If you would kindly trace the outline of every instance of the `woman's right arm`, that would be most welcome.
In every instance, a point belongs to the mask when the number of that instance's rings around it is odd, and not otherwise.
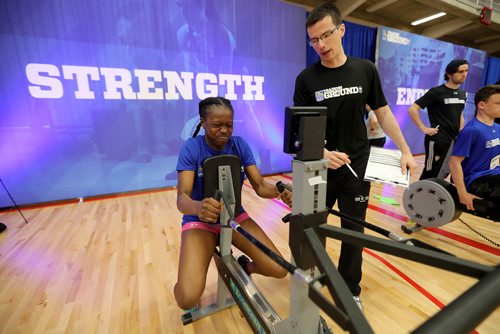
[[[197,215],[200,219],[202,221],[210,223],[216,222],[221,209],[221,203],[213,198],[205,198],[201,201],[193,200],[191,197],[195,175],[195,171],[178,171],[178,178],[177,209],[184,214],[191,215]]]

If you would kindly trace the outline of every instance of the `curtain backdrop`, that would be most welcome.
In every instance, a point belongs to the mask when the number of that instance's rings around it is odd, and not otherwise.
[[[484,75],[483,78],[483,85],[494,84],[500,80],[500,58],[491,56],[487,59]]]

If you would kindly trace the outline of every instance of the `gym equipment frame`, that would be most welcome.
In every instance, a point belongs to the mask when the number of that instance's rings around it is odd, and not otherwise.
[[[255,333],[329,333],[329,329],[319,313],[320,309],[342,328],[352,333],[374,333],[366,319],[354,301],[351,293],[325,249],[326,237],[338,240],[479,279],[478,282],[449,304],[415,329],[412,333],[468,333],[500,305],[500,266],[490,267],[455,257],[451,255],[419,247],[411,243],[388,240],[333,226],[327,224],[327,218],[331,210],[325,207],[327,162],[323,160],[324,132],[326,117],[326,107],[287,107],[285,115],[285,135],[284,152],[297,155],[293,161],[293,190],[292,213],[289,217],[289,243],[292,255],[292,264],[286,261],[269,250],[234,221],[234,196],[231,192],[230,181],[223,180],[234,174],[234,168],[240,173],[239,167],[232,167],[230,174],[226,166],[221,167],[219,181],[225,208],[221,218],[221,241],[220,260],[216,260],[220,278],[218,285],[221,291],[215,304],[184,315],[185,324],[229,306],[236,301]],[[226,232],[233,229],[246,237],[275,261],[290,272],[294,278],[290,283],[290,317],[282,321],[272,309],[231,254],[231,237],[227,239]],[[333,303],[320,290],[323,285],[327,288]],[[225,299],[230,292],[234,299]]]

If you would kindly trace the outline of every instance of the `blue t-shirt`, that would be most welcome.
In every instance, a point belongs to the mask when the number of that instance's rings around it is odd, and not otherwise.
[[[473,181],[480,177],[488,175],[500,174],[499,157],[500,159],[500,124],[495,123],[491,126],[484,124],[475,118],[468,122],[458,135],[455,142],[452,155],[466,157],[462,162],[462,166],[466,187],[468,188]]]
[[[238,136],[231,136],[225,148],[220,151],[215,150],[209,147],[205,140],[205,136],[199,136],[189,139],[184,143],[179,154],[177,166],[177,171],[196,171],[192,190],[191,199],[200,201],[204,198],[203,179],[203,171],[202,166],[204,161],[208,158],[217,155],[235,155],[239,157],[243,167],[251,166],[256,164],[253,154],[247,142],[242,138]],[[200,221],[199,217],[194,215],[183,215],[183,219],[182,224],[195,221]],[[242,172],[241,182],[243,183],[244,179],[244,175]]]

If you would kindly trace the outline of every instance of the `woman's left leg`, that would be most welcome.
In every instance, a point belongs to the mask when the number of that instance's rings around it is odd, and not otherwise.
[[[251,242],[239,233],[237,231],[233,231],[232,241],[235,246],[249,257],[252,261],[247,264],[246,269],[248,273],[256,273],[277,278],[282,278],[286,276],[287,272],[286,270],[274,261]],[[274,244],[258,224],[249,217],[239,224],[249,233],[275,253],[281,257],[283,256]]]

